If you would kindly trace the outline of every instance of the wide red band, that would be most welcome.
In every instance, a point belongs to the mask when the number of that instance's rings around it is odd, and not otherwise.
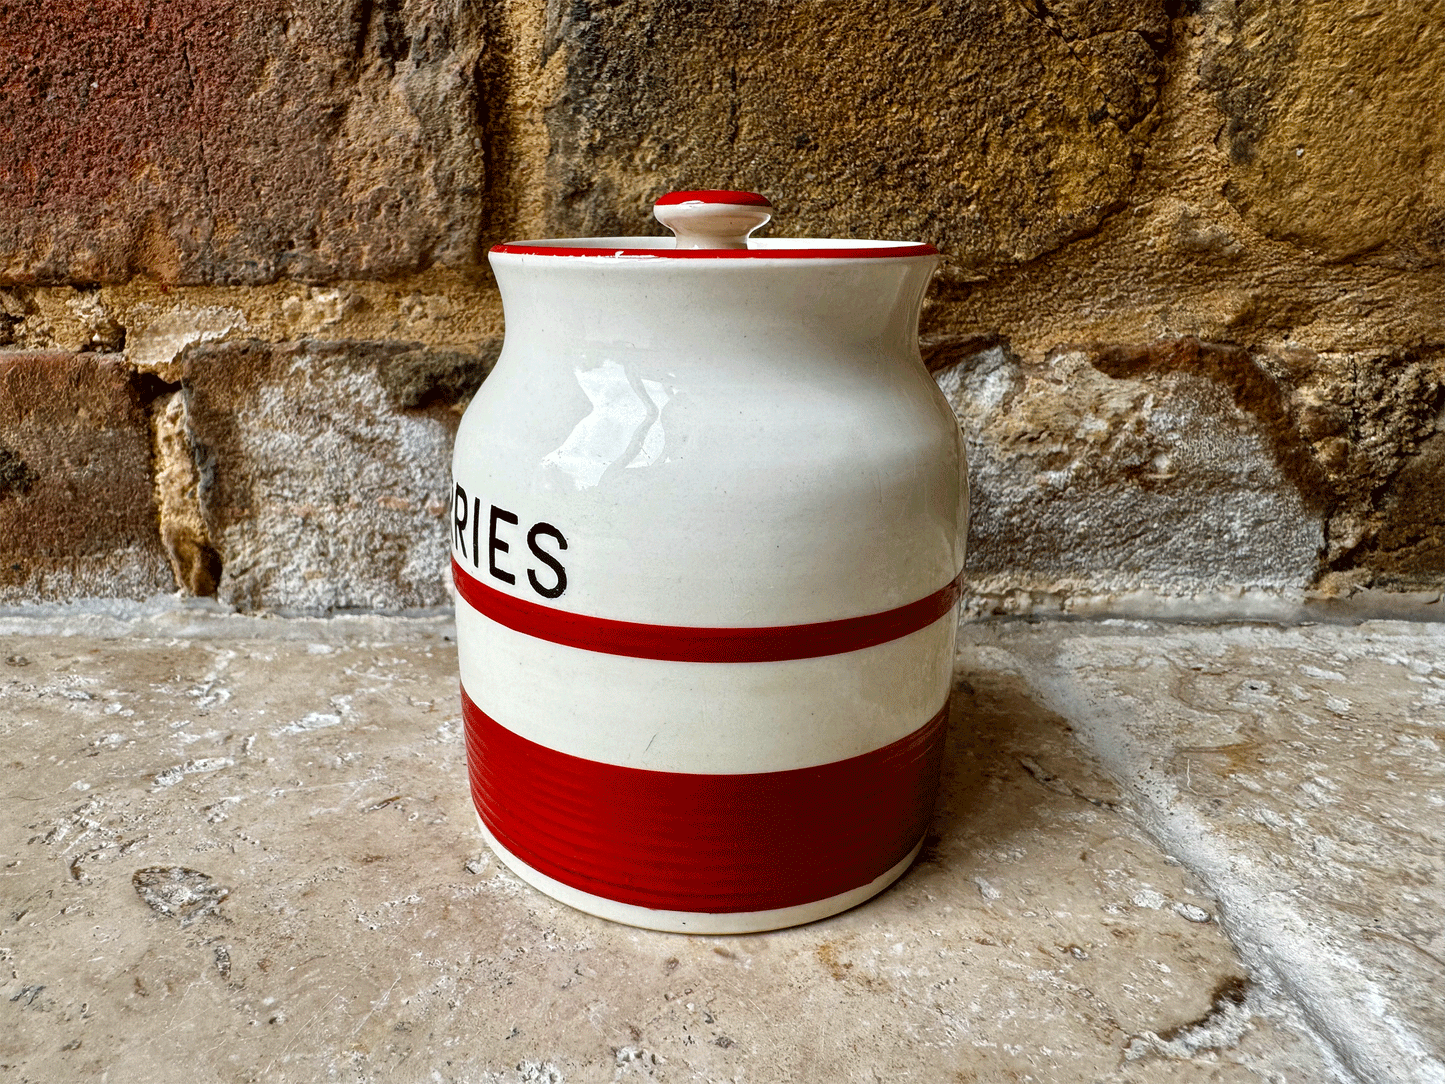
[[[778,661],[820,657],[854,651],[899,639],[930,625],[954,609],[960,594],[958,579],[918,601],[885,612],[853,618],[799,625],[745,628],[720,628],[656,625],[592,617],[559,610],[505,594],[471,576],[454,558],[452,566],[457,592],[463,601],[481,614],[513,630],[554,643],[600,653],[670,661],[728,663]]]
[[[823,900],[869,883],[898,864],[922,838],[937,794],[948,705],[915,732],[881,749],[830,764],[786,771],[745,774],[695,774],[652,771],[588,761],[538,744],[504,728],[461,691],[472,794],[478,813],[499,843],[528,866],[560,882],[597,896],[645,908],[719,914],[777,909]]]

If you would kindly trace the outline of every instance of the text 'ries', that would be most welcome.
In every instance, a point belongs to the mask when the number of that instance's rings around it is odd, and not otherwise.
[[[516,514],[494,505],[483,506],[480,498],[469,498],[464,488],[458,483],[455,488],[453,511],[453,545],[460,555],[478,569],[482,568],[482,549],[486,550],[486,570],[491,577],[510,585],[516,584],[516,574],[504,565],[511,564],[505,555],[512,554],[512,540],[517,537],[510,530],[519,526],[519,519]],[[543,547],[544,539],[558,551],[565,551],[569,545],[562,532],[552,524],[540,521],[531,525],[525,534],[527,549],[544,568],[526,567],[526,577],[533,590],[545,598],[554,599],[562,595],[567,588],[567,574],[557,554]],[[488,520],[484,535],[482,525],[484,517]]]

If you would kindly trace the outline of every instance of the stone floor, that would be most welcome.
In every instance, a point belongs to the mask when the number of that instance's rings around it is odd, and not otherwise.
[[[896,886],[862,908],[805,928],[749,937],[689,938],[613,926],[549,901],[501,868],[480,845],[466,792],[453,648],[445,620],[254,621],[183,612],[142,618],[0,619],[0,752],[8,769],[0,802],[0,1078],[16,1081],[441,1081],[498,1084],[622,1081],[1188,1082],[1445,1082],[1445,625],[1390,623],[1295,628],[1064,622],[967,624],[963,631],[944,795],[922,858]]]

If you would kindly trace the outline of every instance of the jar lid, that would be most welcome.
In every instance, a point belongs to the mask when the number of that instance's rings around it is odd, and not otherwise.
[[[767,198],[756,193],[724,190],[693,190],[668,193],[654,203],[653,216],[675,236],[570,238],[508,242],[494,246],[490,252],[497,254],[625,259],[683,258],[726,259],[840,259],[935,256],[938,251],[931,245],[914,242],[841,239],[751,238],[752,232],[771,221],[773,206]]]

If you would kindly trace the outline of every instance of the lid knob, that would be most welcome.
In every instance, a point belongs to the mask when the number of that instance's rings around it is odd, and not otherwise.
[[[749,234],[768,223],[772,216],[772,205],[766,198],[755,193],[723,190],[673,191],[655,202],[653,212],[656,219],[675,234],[677,249],[746,249]]]

